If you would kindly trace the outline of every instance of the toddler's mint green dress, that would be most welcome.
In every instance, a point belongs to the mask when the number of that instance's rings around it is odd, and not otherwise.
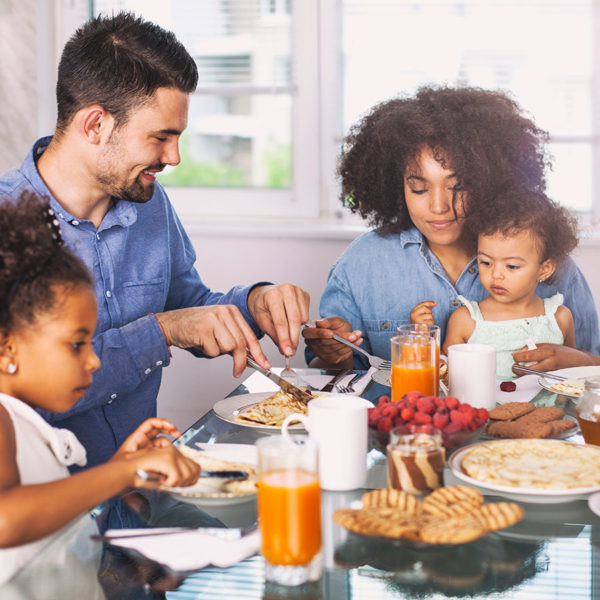
[[[512,371],[513,360],[512,353],[526,346],[530,340],[536,344],[545,343],[563,344],[564,340],[562,332],[556,320],[555,315],[557,308],[563,304],[563,295],[558,293],[551,297],[544,299],[545,314],[539,316],[501,321],[488,321],[484,319],[477,302],[472,302],[459,295],[458,299],[466,306],[475,323],[475,328],[467,343],[489,344],[496,348],[496,375],[498,380],[509,380],[517,377]]]

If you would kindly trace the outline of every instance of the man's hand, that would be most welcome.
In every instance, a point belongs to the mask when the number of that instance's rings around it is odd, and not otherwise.
[[[313,352],[323,361],[322,366],[334,366],[352,367],[352,349],[345,345],[331,338],[334,333],[341,336],[357,345],[361,344],[363,340],[361,330],[351,331],[351,325],[344,319],[337,316],[332,316],[316,321],[317,328],[311,328],[307,327],[303,329],[302,334],[306,343]]]
[[[424,301],[415,306],[410,313],[410,320],[412,324],[420,324],[435,325],[435,321],[433,316],[432,309],[438,304],[434,301]]]
[[[563,368],[582,366],[600,365],[600,358],[589,353],[575,348],[554,344],[542,343],[537,346],[537,349],[533,350],[522,349],[513,353],[513,358],[516,363],[536,363],[528,367],[540,371],[550,371]]]
[[[208,356],[214,357],[224,353],[232,353],[234,364],[233,375],[239,378],[246,366],[247,349],[256,361],[265,368],[270,368],[270,364],[265,356],[255,335],[237,307],[232,305],[213,305],[215,306],[192,307],[156,314],[156,318],[163,332],[167,345],[173,345],[182,348],[198,348]]]
[[[290,284],[257,286],[251,290],[248,296],[248,308],[252,316],[261,330],[271,337],[277,345],[284,356],[292,356],[296,351],[298,345],[301,325],[308,320],[308,315],[310,295],[299,287]]]

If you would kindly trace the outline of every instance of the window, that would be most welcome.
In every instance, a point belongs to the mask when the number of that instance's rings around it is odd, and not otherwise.
[[[183,219],[201,215],[238,218],[250,216],[288,219],[349,218],[339,205],[335,170],[341,141],[349,126],[373,104],[399,93],[410,93],[424,83],[464,84],[508,91],[551,136],[549,147],[554,156],[554,170],[548,174],[549,194],[574,210],[593,212],[600,168],[597,139],[596,74],[598,0],[295,0],[95,0],[91,4],[94,15],[127,8],[174,31],[196,60],[201,80],[191,102],[188,129],[182,138],[182,163],[161,178]]]

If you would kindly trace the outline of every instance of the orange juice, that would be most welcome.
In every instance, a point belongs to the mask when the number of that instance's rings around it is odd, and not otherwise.
[[[436,386],[435,367],[432,366],[419,368],[408,368],[397,365],[392,365],[392,401],[399,401],[406,392],[413,391],[418,391],[426,395],[437,395]]]
[[[321,527],[320,490],[317,475],[301,470],[269,471],[260,477],[258,488],[258,512],[262,541],[261,553],[269,563],[277,565],[294,566],[306,565],[317,555],[321,548]]]

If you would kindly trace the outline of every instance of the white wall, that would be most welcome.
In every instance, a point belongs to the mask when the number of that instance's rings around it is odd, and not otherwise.
[[[203,280],[214,290],[225,290],[236,284],[267,280],[278,282],[290,281],[301,286],[311,294],[311,317],[317,317],[319,300],[330,266],[359,232],[359,228],[305,229],[282,225],[267,227],[238,226],[188,229],[198,255],[197,267]],[[186,428],[240,383],[232,375],[232,360],[227,356],[208,360],[195,358],[185,351],[174,349],[172,365],[164,370],[163,381],[159,396],[159,414],[174,421],[180,427]],[[584,240],[575,258],[587,277],[600,312],[600,271],[598,267],[600,256],[600,240]],[[273,366],[283,366],[282,357],[270,339],[266,337],[261,344]],[[305,366],[302,347],[292,361],[292,366]]]

